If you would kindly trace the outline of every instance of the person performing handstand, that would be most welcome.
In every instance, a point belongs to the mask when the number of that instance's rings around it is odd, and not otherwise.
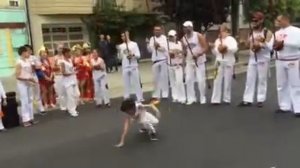
[[[120,110],[123,112],[127,114],[127,116],[125,119],[123,129],[123,133],[122,131],[120,142],[116,145],[114,146],[119,147],[123,147],[124,145],[126,136],[133,121],[135,121],[139,123],[142,127],[140,130],[141,133],[148,133],[149,136],[151,141],[155,141],[158,140],[156,133],[157,133],[155,127],[158,125],[160,116],[160,112],[153,102],[149,104],[143,104],[135,102],[134,99],[127,99],[122,102]],[[155,115],[147,111],[146,107],[150,107],[155,113]]]

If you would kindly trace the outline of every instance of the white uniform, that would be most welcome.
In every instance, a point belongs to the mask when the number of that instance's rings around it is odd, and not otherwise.
[[[73,74],[69,76],[63,76],[62,81],[62,82],[64,89],[64,97],[66,100],[67,109],[71,116],[78,116],[78,112],[76,110],[79,99],[80,94],[75,73],[74,67],[71,59],[67,60],[69,61],[64,60],[60,63],[64,64],[65,68],[65,73],[69,74]]]
[[[256,53],[257,60],[257,62],[255,58],[255,54],[251,49],[250,52],[250,56],[248,64],[247,76],[246,85],[243,98],[243,102],[252,103],[254,102],[255,90],[257,89],[257,98],[257,102],[263,102],[266,100],[267,86],[267,82],[269,69],[270,59],[270,54],[271,50],[269,46],[266,44],[260,51]],[[260,31],[262,32],[253,32],[253,35],[254,39],[261,37],[266,39],[265,34],[265,30]],[[252,34],[248,39],[251,44],[252,42]],[[258,80],[257,84],[257,88],[256,87],[256,81]]]
[[[216,56],[216,66],[218,67],[217,72],[217,74],[214,81],[213,94],[212,93],[211,103],[221,103],[222,88],[223,80],[224,77],[223,101],[226,103],[231,103],[231,86],[233,71],[234,65],[236,60],[234,54],[237,52],[238,48],[237,42],[232,36],[228,36],[224,38],[223,37],[222,42],[219,37],[215,42],[215,46],[213,50],[213,52]],[[222,45],[227,46],[228,51],[224,54],[221,54],[218,50],[219,45]]]
[[[133,92],[135,93],[137,100],[138,101],[143,101],[143,92],[141,86],[140,76],[138,67],[138,63],[137,61],[140,57],[141,56],[139,48],[136,42],[130,41],[127,43],[128,45],[128,50],[127,48],[126,43],[122,43],[119,47],[120,56],[122,60],[122,73],[124,84],[124,99],[130,98],[131,88],[133,88]],[[129,49],[129,53],[131,53],[135,56],[130,59],[130,60],[127,58],[128,54]]]
[[[186,101],[186,94],[183,80],[184,80],[183,58],[182,51],[183,53],[183,50],[181,42],[169,42],[169,51],[170,53],[174,53],[175,58],[171,59],[170,72],[170,81],[172,93],[172,97],[175,102],[185,103]]]
[[[197,55],[201,53],[203,49],[202,48],[200,43],[199,40],[198,32],[193,32],[191,37],[186,36],[187,40],[184,37],[183,40],[182,40],[187,51],[186,62],[186,70],[185,68],[186,76],[187,97],[187,103],[189,104],[193,103],[197,101],[195,92],[195,88],[194,86],[195,82],[198,82],[198,88],[200,92],[200,103],[205,105],[206,101],[206,77],[205,68],[206,56],[204,53],[202,56],[198,57],[196,61],[198,63],[196,64],[193,58],[193,55]],[[192,53],[190,50],[191,47]],[[189,44],[190,48],[188,46]]]
[[[0,112],[2,112],[2,99],[6,99],[6,93],[3,86],[1,80],[0,82]],[[2,122],[2,117],[0,117],[0,130],[6,129],[4,127],[4,126]]]
[[[33,95],[34,103],[36,103],[37,107],[40,112],[44,112],[45,110],[41,99],[41,95],[40,86],[38,81],[39,81],[37,76],[34,70],[33,75],[34,80],[35,78],[36,83],[33,88]],[[39,58],[39,57],[32,55],[29,58],[29,59],[31,63],[31,65],[33,65],[39,67],[41,66],[41,62]]]
[[[276,61],[276,72],[277,82],[278,100],[280,109],[286,111],[292,111],[298,115],[300,112],[300,78],[299,69],[300,49],[299,51],[300,45],[300,29],[293,26],[288,26],[290,27],[282,28],[276,32],[276,40],[284,40],[284,48],[278,52],[278,58]]]
[[[66,102],[64,96],[64,89],[62,81],[63,77],[61,71],[60,69],[60,71],[55,73],[54,78],[54,86],[55,92],[57,96],[57,102],[59,105],[60,110],[66,110]],[[55,63],[56,65],[60,65],[63,60],[63,56],[57,56],[59,55],[55,56]]]
[[[19,91],[19,93],[21,104],[21,115],[23,123],[32,121],[33,119],[34,121],[33,98],[33,88],[38,84],[32,84],[26,81],[17,80],[17,87]],[[29,79],[33,78],[32,67],[30,60],[28,59],[25,60],[19,59],[17,63],[17,65],[20,65],[21,67],[21,73],[19,77],[25,79]]]
[[[152,133],[156,133],[155,125],[156,126],[157,126],[159,122],[159,121],[152,113],[148,112],[142,104],[136,103],[136,112],[134,118],[135,119],[136,119],[138,123],[142,125],[142,127],[151,132]]]
[[[161,35],[160,37],[151,37],[149,42],[148,49],[152,54],[152,63],[153,61],[152,69],[154,77],[154,91],[152,97],[160,99],[162,95],[163,98],[168,98],[169,94],[168,77],[168,68],[167,64],[168,58],[168,50],[167,39],[165,35]],[[154,42],[158,43],[161,46],[157,49],[155,49]]]
[[[95,101],[97,105],[101,105],[104,101],[104,104],[108,104],[110,103],[108,91],[107,80],[107,74],[105,70],[106,68],[102,59],[103,58],[99,58],[97,59],[91,59],[91,64],[94,68],[94,66],[99,66],[99,65],[104,69],[102,70],[98,70],[94,69],[92,73],[93,74],[93,78],[95,95]]]

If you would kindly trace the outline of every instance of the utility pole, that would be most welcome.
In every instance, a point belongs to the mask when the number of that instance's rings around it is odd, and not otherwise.
[[[232,22],[231,26],[232,24],[231,31],[232,29],[232,34],[235,38],[238,34],[239,28],[239,8],[240,0],[231,0],[231,5],[230,3],[231,9],[231,24]]]

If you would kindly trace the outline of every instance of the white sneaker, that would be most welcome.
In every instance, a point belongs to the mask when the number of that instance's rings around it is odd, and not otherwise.
[[[70,113],[70,116],[75,118],[79,116],[79,114],[77,113]]]
[[[194,101],[189,101],[185,104],[187,105],[191,105],[196,102]]]

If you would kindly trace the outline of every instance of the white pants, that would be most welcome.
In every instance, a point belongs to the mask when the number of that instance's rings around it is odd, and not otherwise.
[[[247,76],[246,85],[244,93],[243,100],[244,102],[253,103],[254,101],[255,92],[256,88],[256,82],[258,79],[257,86],[257,102],[263,102],[266,100],[267,88],[267,83],[269,68],[269,62],[257,62],[259,63],[249,64],[248,65]]]
[[[38,78],[36,77],[35,76],[36,80],[36,85],[34,85],[33,89],[33,93],[34,105],[38,106],[36,108],[41,112],[45,111],[41,98],[41,95],[40,86],[38,82]]]
[[[227,103],[230,103],[231,101],[231,90],[232,86],[231,85],[232,81],[233,69],[234,65],[229,65],[231,64],[221,62],[218,66],[218,70],[216,78],[214,80],[213,95],[212,93],[211,103],[221,103],[222,90],[222,86],[224,82],[223,95],[223,101]]]
[[[186,100],[186,94],[183,79],[184,75],[183,68],[182,66],[173,66],[169,68],[170,72],[170,83],[172,92],[172,96],[173,100],[178,101],[184,103]]]
[[[106,104],[110,103],[108,91],[107,84],[106,74],[102,75],[104,76],[100,76],[97,78],[94,76],[93,80],[94,84],[95,97],[95,101],[97,105],[101,105],[104,101],[104,104]]]
[[[0,117],[0,130],[1,130],[5,129],[2,121],[2,117]],[[2,111],[2,107],[1,104],[2,106],[1,97],[0,99],[0,112],[4,112]]]
[[[200,100],[201,104],[205,104],[206,102],[206,78],[205,67],[205,63],[200,63],[202,64],[198,64],[198,67],[192,64],[188,64],[187,63],[185,73],[186,71],[186,78],[187,96],[187,102],[195,102],[197,101],[196,97],[195,88],[195,82],[198,82],[198,87],[200,94]]]
[[[143,101],[143,92],[141,87],[139,71],[137,67],[133,68],[125,68],[122,70],[122,74],[124,83],[124,99],[126,99],[130,97],[131,90],[132,86],[135,93],[138,102],[139,101]]]
[[[143,118],[140,119],[140,123],[144,129],[146,129],[152,133],[156,133],[155,125],[156,126],[157,126],[159,122],[159,120],[152,114],[148,112],[145,112],[145,116],[144,114]]]
[[[293,113],[300,113],[300,86],[299,65],[299,60],[293,61],[278,61],[280,60],[276,61],[276,70],[277,84],[278,100],[280,109],[286,111],[290,110],[295,112]]]
[[[64,97],[66,100],[66,106],[69,113],[73,116],[73,115],[77,115],[79,113],[76,110],[77,107],[80,94],[79,89],[77,84],[73,84],[75,85],[72,85],[64,87],[65,91],[64,92]]]
[[[1,130],[5,129],[2,121],[2,118],[0,116],[0,130]]]
[[[21,104],[21,112],[22,122],[28,122],[33,120],[34,119],[33,108],[33,92],[32,94],[33,87],[28,84],[27,84],[24,82],[18,81],[17,83],[17,87],[19,91],[20,98]]]
[[[161,98],[161,96],[164,98],[168,98],[169,94],[168,77],[168,67],[166,61],[159,61],[161,62],[157,62],[152,65],[152,70],[154,77],[154,91],[152,97],[155,98]]]
[[[54,82],[54,87],[56,94],[58,98],[57,101],[58,99],[57,103],[58,102],[60,110],[66,110],[66,102],[64,96],[64,89],[62,80],[63,76],[61,75],[55,75],[54,80],[55,84]]]

